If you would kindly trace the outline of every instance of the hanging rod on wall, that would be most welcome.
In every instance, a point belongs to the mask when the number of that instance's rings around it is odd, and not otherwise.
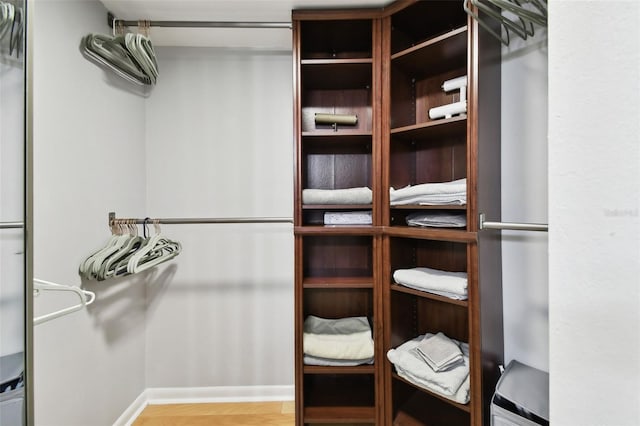
[[[121,223],[150,224],[156,222],[160,224],[232,224],[237,223],[241,224],[254,223],[293,223],[293,219],[285,217],[237,217],[215,218],[165,218],[161,219],[151,218],[142,219],[138,218],[133,219],[123,218],[116,218],[115,212],[109,212],[109,225]]]
[[[484,213],[480,213],[479,218],[479,229],[482,230],[487,229],[510,230],[535,231],[548,232],[548,224],[530,223],[497,222],[485,221],[485,217]]]
[[[10,229],[23,228],[24,226],[23,222],[0,222],[0,229]]]
[[[178,28],[246,28],[269,29],[292,29],[292,22],[270,22],[248,21],[241,22],[235,21],[167,21],[140,21],[116,19],[112,13],[108,13],[108,25],[112,28],[119,25],[126,27],[137,27],[142,22],[146,22],[151,27]]]

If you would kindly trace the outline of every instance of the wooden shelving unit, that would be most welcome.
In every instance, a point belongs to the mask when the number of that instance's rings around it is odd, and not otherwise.
[[[295,153],[294,233],[295,241],[296,424],[457,425],[482,426],[502,356],[500,240],[478,230],[477,217],[480,211],[500,217],[500,86],[499,63],[500,44],[479,30],[457,2],[400,0],[383,9],[294,11]],[[469,345],[470,401],[464,405],[401,378],[386,357],[387,351],[426,332],[440,332]],[[374,364],[349,367],[304,365],[303,322],[308,315],[330,318],[366,316],[371,324],[375,348]],[[458,300],[397,285],[392,279],[395,269],[421,267],[468,273],[468,300]],[[389,189],[421,184],[446,182],[466,178],[467,200],[463,205],[390,205]],[[372,191],[371,204],[303,204],[303,189],[342,189],[368,186]],[[458,101],[459,93],[442,91],[443,81],[467,75],[467,113],[447,118],[429,119],[428,110],[433,107]],[[468,223],[462,228],[418,228],[405,224],[409,213],[434,211],[464,214]],[[372,225],[323,225],[325,212],[372,211]],[[350,126],[314,123],[315,113],[357,114],[357,124]]]

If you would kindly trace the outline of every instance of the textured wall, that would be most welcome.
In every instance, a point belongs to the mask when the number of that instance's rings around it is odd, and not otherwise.
[[[640,30],[637,24],[640,14],[640,4],[633,1],[605,2],[580,2],[558,1],[549,3],[549,274],[551,422],[556,425],[640,425],[640,182],[640,80]]]

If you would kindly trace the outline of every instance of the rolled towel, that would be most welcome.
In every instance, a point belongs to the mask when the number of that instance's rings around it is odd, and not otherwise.
[[[433,336],[425,337],[415,349],[419,356],[436,372],[446,371],[454,367],[464,363],[462,351],[458,345],[441,332]]]
[[[303,337],[303,347],[304,353],[315,357],[344,360],[360,360],[374,357],[374,345],[370,326],[366,317],[353,317],[338,319],[326,319],[314,316],[309,316],[305,319]]]
[[[394,281],[399,284],[408,287],[437,294],[459,296],[453,298],[463,299],[467,298],[467,272],[453,272],[440,270],[424,267],[417,267],[408,269],[398,269],[393,274]]]
[[[372,203],[372,192],[370,188],[366,187],[355,187],[357,188],[335,189],[303,189],[302,196],[303,204],[317,205],[332,204],[348,204],[367,205]]]
[[[409,226],[430,227],[466,227],[466,212],[458,212],[454,213],[439,211],[434,212],[418,212],[407,215],[406,221]]]
[[[460,347],[463,354],[463,363],[446,371],[436,372],[424,362],[422,358],[413,351],[422,341],[426,337],[431,337],[433,334],[425,334],[402,344],[398,348],[392,349],[387,352],[387,357],[396,367],[397,371],[402,370],[409,373],[424,386],[442,395],[449,397],[454,397],[469,374],[468,344],[456,342]]]

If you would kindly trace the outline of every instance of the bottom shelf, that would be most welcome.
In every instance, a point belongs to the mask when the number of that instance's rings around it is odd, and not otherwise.
[[[342,424],[359,424],[363,423],[370,424],[376,422],[375,396],[375,382],[373,374],[305,374],[304,383],[304,407],[303,420],[305,424],[321,423],[326,425],[331,423]]]
[[[304,424],[338,424],[343,425],[347,424],[351,425],[364,424],[370,425],[375,423],[375,407],[338,407],[332,406],[330,407],[309,407],[304,409]]]
[[[470,413],[452,405],[418,389],[402,380],[394,378],[392,387],[393,397],[393,411],[392,424],[395,426],[451,426],[449,425],[461,426],[470,425]]]

